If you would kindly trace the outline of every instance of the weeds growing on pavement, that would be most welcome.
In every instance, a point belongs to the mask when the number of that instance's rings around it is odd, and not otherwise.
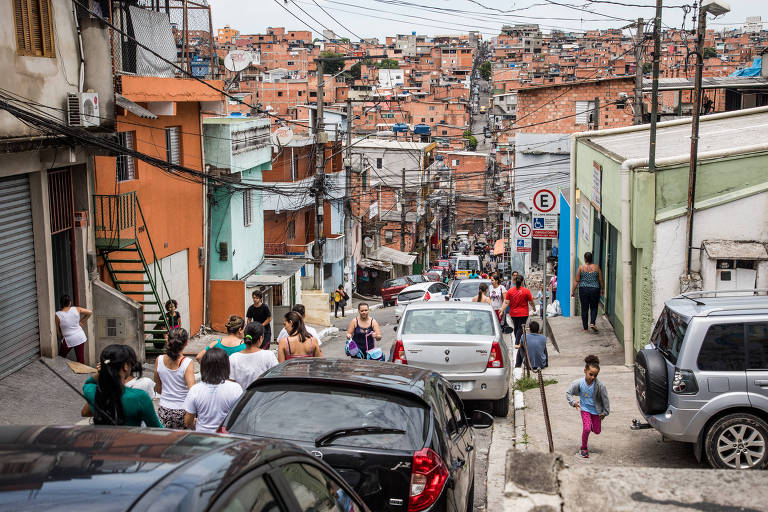
[[[524,392],[531,389],[535,389],[539,386],[537,378],[529,377],[522,377],[516,380],[514,386],[514,390],[518,390]],[[544,385],[556,384],[558,380],[554,379],[544,379]]]

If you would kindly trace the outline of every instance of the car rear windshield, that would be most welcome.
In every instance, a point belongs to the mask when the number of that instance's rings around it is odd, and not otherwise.
[[[651,336],[651,341],[665,356],[671,363],[676,364],[688,326],[687,320],[682,316],[674,312],[665,306],[657,321]]]
[[[404,277],[400,277],[402,278],[397,278],[386,281],[384,283],[382,287],[384,288],[388,288],[400,286],[406,286],[409,284],[407,279]]]
[[[421,275],[412,275],[408,278],[414,283],[419,283],[426,282],[426,279]]]
[[[425,292],[424,290],[412,290],[414,291],[402,292],[398,295],[398,301],[408,301],[420,299],[424,296]]]
[[[461,335],[495,336],[494,325],[490,311],[482,310],[465,310],[453,308],[447,309],[420,309],[407,312],[402,329],[402,335],[415,334]]]
[[[479,270],[479,265],[477,259],[468,259],[466,260],[458,260],[457,265],[457,270]]]
[[[463,280],[457,284],[452,295],[453,298],[467,298],[477,296],[478,292],[478,288],[482,281],[476,280]]]
[[[228,428],[231,433],[279,438],[296,442],[313,442],[324,434],[341,428],[370,427],[380,427],[404,430],[406,434],[372,434],[341,437],[333,441],[332,445],[389,449],[418,450],[423,447],[426,439],[427,409],[416,401],[395,394],[343,387],[331,386],[316,382],[297,384],[292,383],[268,384],[257,386],[246,392],[244,399],[246,403]]]

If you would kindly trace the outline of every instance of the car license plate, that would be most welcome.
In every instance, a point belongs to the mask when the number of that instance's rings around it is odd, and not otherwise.
[[[462,391],[462,383],[454,383],[452,384],[453,390],[458,392]]]

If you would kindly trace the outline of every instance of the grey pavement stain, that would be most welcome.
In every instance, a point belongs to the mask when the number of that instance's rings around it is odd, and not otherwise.
[[[738,506],[731,506],[702,501],[701,502],[687,503],[675,500],[660,500],[647,496],[641,492],[636,492],[631,495],[632,500],[650,504],[667,505],[704,511],[705,512],[762,512],[756,509]]]

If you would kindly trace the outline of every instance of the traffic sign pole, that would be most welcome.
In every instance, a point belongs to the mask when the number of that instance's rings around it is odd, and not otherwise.
[[[558,225],[557,216],[554,212],[557,203],[557,199],[553,192],[547,189],[540,189],[534,194],[533,201],[534,210],[532,235],[534,239],[556,239],[558,235]],[[542,309],[542,332],[546,337],[547,331],[547,321],[546,310],[548,301],[547,298],[547,290],[548,286],[547,277],[547,259],[545,250],[545,260],[543,272],[542,292],[543,294],[541,305]],[[546,249],[546,242],[544,246]]]

